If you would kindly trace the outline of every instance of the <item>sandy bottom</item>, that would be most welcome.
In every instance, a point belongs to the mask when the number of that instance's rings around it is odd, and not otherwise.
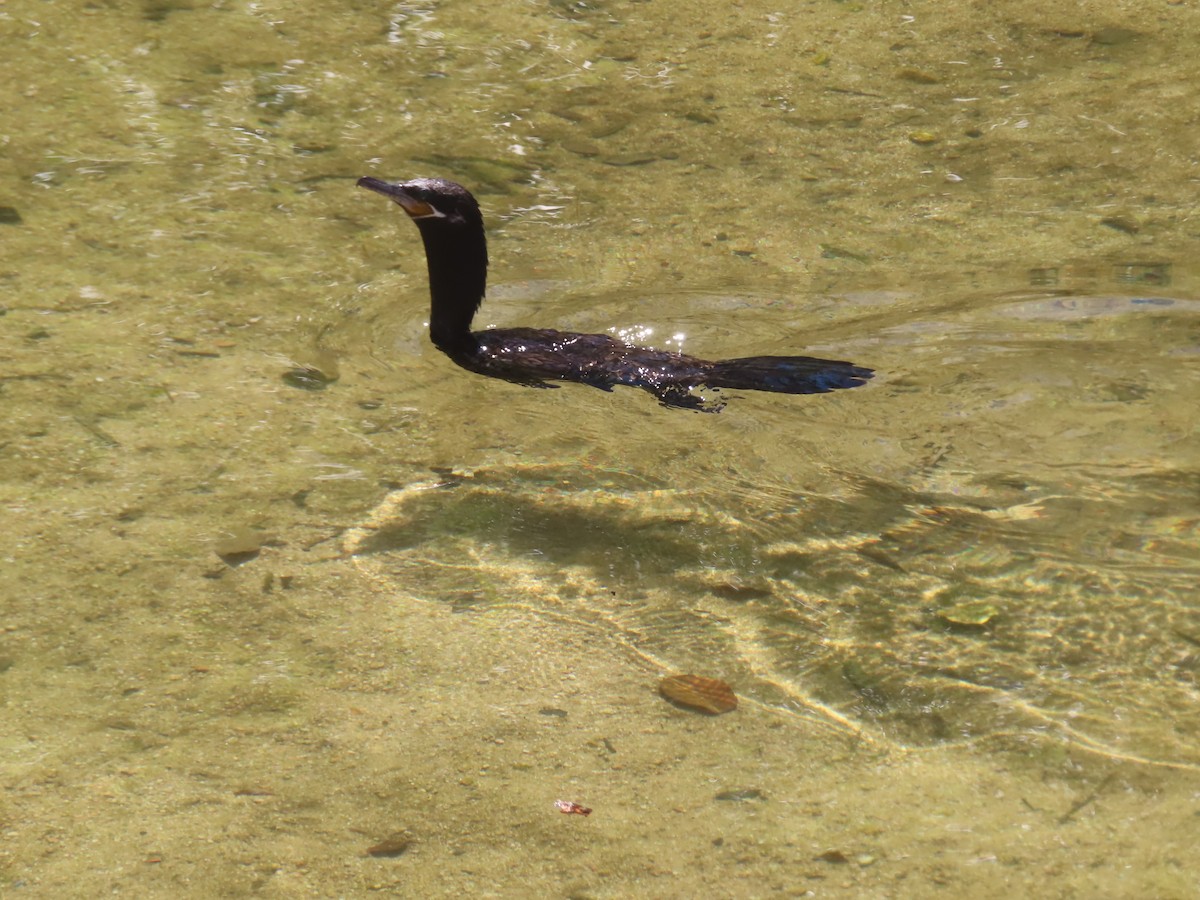
[[[62,647],[44,647],[42,665],[24,654],[7,662],[3,871],[7,894],[37,896],[356,896],[378,891],[404,896],[694,897],[699,896],[1189,896],[1195,889],[1192,835],[1199,778],[1193,772],[1127,764],[1069,748],[1052,737],[916,752],[898,749],[810,710],[770,708],[744,699],[737,711],[714,718],[669,706],[655,692],[662,670],[636,650],[583,623],[510,604],[432,603],[405,593],[383,560],[346,554],[367,532],[353,529],[327,540],[270,547],[234,568],[218,561],[158,567],[157,634],[141,631],[59,657]],[[64,696],[92,691],[92,716],[32,704],[52,680]],[[146,598],[117,591],[107,603],[108,617],[130,616]],[[559,798],[593,808],[588,817],[557,812]],[[112,591],[122,576],[97,573],[96,588]],[[367,852],[390,840],[393,856]]]

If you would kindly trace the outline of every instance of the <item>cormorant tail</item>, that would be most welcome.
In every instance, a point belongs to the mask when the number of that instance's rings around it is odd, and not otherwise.
[[[873,370],[847,362],[807,357],[757,356],[715,361],[705,383],[712,388],[730,388],[796,394],[822,393],[861,386],[874,375]]]

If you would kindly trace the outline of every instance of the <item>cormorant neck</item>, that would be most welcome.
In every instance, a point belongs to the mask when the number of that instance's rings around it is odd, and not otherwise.
[[[475,351],[479,347],[470,330],[472,320],[485,295],[488,260],[483,222],[455,217],[416,219],[426,250],[431,298],[430,335],[436,347],[451,356]]]

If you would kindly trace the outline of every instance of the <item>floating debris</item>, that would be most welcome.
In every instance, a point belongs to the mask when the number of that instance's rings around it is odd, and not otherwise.
[[[962,628],[982,628],[990,623],[999,613],[998,607],[986,601],[968,601],[942,610],[937,614],[944,623]]]
[[[718,679],[689,674],[668,676],[660,681],[659,687],[661,695],[672,703],[712,715],[722,714],[736,709],[738,704],[737,698],[732,689],[728,684]]]
[[[585,816],[589,816],[593,810],[572,801],[560,800],[556,800],[554,804],[559,811],[564,814],[575,814]]]

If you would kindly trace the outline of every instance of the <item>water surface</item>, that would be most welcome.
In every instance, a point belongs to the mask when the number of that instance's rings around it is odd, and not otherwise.
[[[928,895],[940,885],[988,896],[1038,892],[1184,896],[1197,780],[1198,338],[1192,57],[1196,10],[1168,2],[1137,16],[1101,1],[1054,13],[1017,1],[973,9],[649,3],[132,4],[12,3],[0,15],[8,44],[0,172],[0,380],[5,612],[0,660],[5,829],[0,885],[38,895],[479,895],[483,896]],[[640,391],[527,390],[463,373],[427,344],[424,264],[416,232],[394,207],[352,185],[361,175],[454,177],[478,194],[489,226],[493,284],[479,323],[604,331],[709,357],[800,352],[851,359],[879,371],[868,387],[821,397],[740,394],[717,416],[662,409]],[[743,700],[736,713],[708,719],[663,704],[656,680],[679,670],[726,678]],[[393,833],[412,840],[395,859],[365,853]],[[320,391],[285,375],[307,364],[333,379]],[[556,798],[595,808],[587,819],[555,812]]]

